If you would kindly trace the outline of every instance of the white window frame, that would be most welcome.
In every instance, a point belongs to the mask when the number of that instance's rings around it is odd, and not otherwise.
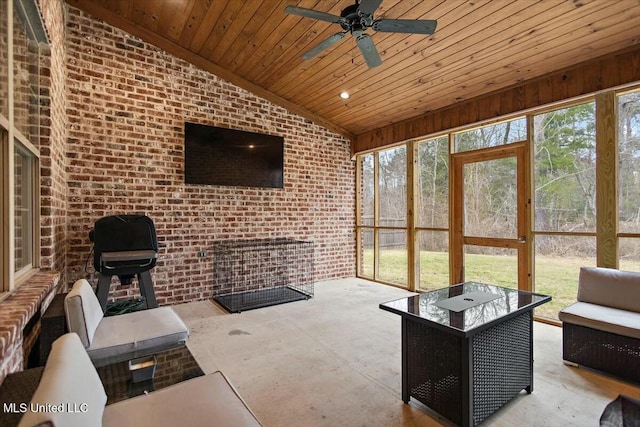
[[[7,84],[8,108],[8,118],[0,113],[0,171],[0,188],[2,195],[0,199],[0,281],[0,299],[8,295],[39,269],[40,259],[40,151],[15,125],[14,100],[15,95],[14,78],[14,17],[18,14],[22,16],[30,36],[39,43],[48,43],[38,8],[35,0],[0,0],[4,2],[6,13],[1,19],[6,19],[7,37],[7,75],[0,76]],[[17,270],[15,264],[15,196],[15,161],[16,147],[19,147],[20,153],[29,157],[30,167],[28,178],[30,202],[29,228],[27,248],[29,252],[28,256],[31,261]]]

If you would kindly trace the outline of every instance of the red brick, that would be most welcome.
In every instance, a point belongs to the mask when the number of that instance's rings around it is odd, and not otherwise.
[[[67,178],[70,200],[66,207],[66,220],[73,225],[67,229],[67,280],[71,282],[83,275],[89,244],[87,233],[100,216],[123,213],[142,213],[154,220],[160,241],[165,244],[153,274],[160,304],[169,304],[207,298],[212,289],[213,263],[210,257],[198,258],[196,253],[221,240],[274,237],[288,237],[316,241],[315,280],[351,276],[355,273],[354,204],[354,163],[350,160],[349,142],[329,131],[127,34],[69,6],[67,30],[67,56],[72,59],[69,68],[69,96],[67,108],[69,127]],[[183,125],[189,121],[285,137],[285,189],[266,189],[184,185],[183,180]],[[113,295],[118,299],[128,299],[137,295],[137,286],[124,287],[114,284]]]

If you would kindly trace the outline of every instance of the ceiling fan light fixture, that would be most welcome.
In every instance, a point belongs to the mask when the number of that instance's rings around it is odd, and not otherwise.
[[[350,94],[348,92],[344,91],[343,91],[339,94],[340,98],[345,99],[345,100],[350,98]]]

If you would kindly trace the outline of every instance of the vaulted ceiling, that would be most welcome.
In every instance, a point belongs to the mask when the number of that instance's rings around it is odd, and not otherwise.
[[[627,49],[640,47],[640,0],[383,0],[373,18],[404,19],[437,19],[437,29],[432,36],[368,31],[381,56],[382,64],[374,68],[367,67],[353,38],[347,36],[312,59],[300,59],[303,53],[342,29],[338,25],[284,13],[285,6],[293,5],[338,15],[353,0],[135,0],[66,0],[69,4],[215,74],[350,138],[489,93],[589,60]],[[344,90],[352,96],[345,101],[338,96]]]

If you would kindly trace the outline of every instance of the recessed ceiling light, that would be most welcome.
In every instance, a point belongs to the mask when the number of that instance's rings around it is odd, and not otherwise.
[[[344,91],[340,93],[340,97],[343,99],[349,99],[350,95],[348,92]]]

